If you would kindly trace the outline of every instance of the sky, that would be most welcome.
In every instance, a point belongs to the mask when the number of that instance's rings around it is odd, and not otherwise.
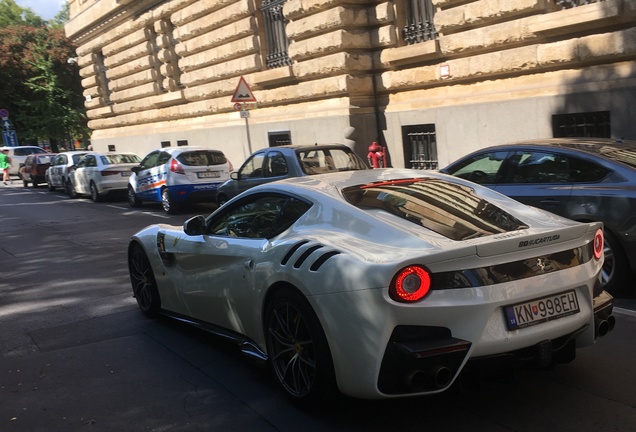
[[[61,11],[62,7],[66,0],[14,0],[16,4],[22,7],[31,9],[39,16],[43,19],[47,20],[51,19]]]

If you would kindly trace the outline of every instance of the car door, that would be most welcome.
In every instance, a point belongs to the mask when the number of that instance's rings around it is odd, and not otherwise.
[[[266,152],[261,152],[253,155],[242,165],[238,172],[238,179],[235,183],[236,190],[234,191],[234,195],[238,195],[238,194],[260,184],[266,183],[270,181],[266,176],[266,168],[265,166]]]
[[[522,149],[514,152],[510,157],[510,164],[505,176],[494,188],[496,190],[523,203],[561,215],[565,214],[572,190],[572,184],[568,157],[555,151],[545,150]]]
[[[150,153],[143,159],[135,170],[135,190],[138,198],[142,199],[155,201],[160,200],[160,190],[166,183],[166,175],[164,167],[159,165],[160,159],[164,165],[170,158],[166,153],[159,150]]]
[[[90,180],[91,176],[97,168],[97,163],[95,155],[87,155],[79,161],[73,175],[75,192],[83,194],[88,194],[90,190],[89,188]]]
[[[49,179],[52,186],[57,187],[63,187],[63,182],[62,178],[63,172],[62,168],[66,165],[66,155],[61,154],[56,156],[53,160],[49,169]]]
[[[255,294],[267,282],[263,275],[272,264],[267,259],[269,239],[288,228],[310,206],[304,202],[279,194],[257,194],[245,198],[227,208],[223,208],[207,221],[207,230],[205,235],[186,235],[181,232],[174,238],[168,232],[162,242],[166,252],[171,255],[171,264],[168,271],[173,272],[171,279],[180,281],[176,285],[184,302],[186,311],[182,312],[201,320],[243,333],[257,323],[252,323],[252,304]],[[282,211],[292,199],[295,205],[289,205],[290,211]]]

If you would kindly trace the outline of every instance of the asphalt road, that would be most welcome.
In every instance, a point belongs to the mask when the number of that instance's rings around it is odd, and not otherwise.
[[[244,359],[233,345],[170,321],[146,319],[138,310],[130,291],[125,252],[129,236],[150,223],[181,224],[189,215],[166,216],[157,205],[132,210],[124,200],[96,204],[86,200],[71,200],[56,191],[0,185],[0,431],[286,431],[478,431],[499,432],[562,431],[636,431],[636,376],[633,365],[636,354],[636,316],[633,299],[619,299],[616,329],[593,346],[579,350],[577,360],[549,371],[520,371],[512,382],[484,382],[480,388],[453,391],[439,396],[380,401],[343,400],[328,410],[305,411],[290,405],[265,368]],[[191,208],[191,214],[210,212],[214,206]]]

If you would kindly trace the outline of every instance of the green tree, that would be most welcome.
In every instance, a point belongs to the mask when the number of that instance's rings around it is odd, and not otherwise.
[[[16,4],[14,0],[0,0],[0,28],[3,28],[14,25],[41,26],[45,26],[46,22],[29,8],[23,8]]]
[[[8,9],[4,15],[0,10],[0,19],[13,22],[18,21],[19,25],[14,24],[0,28],[0,108],[8,109],[20,142],[24,144],[36,144],[43,141],[49,141],[54,150],[57,150],[57,142],[78,139],[84,141],[88,138],[90,132],[87,126],[81,83],[76,65],[67,63],[68,58],[75,57],[75,47],[65,36],[62,23],[68,15],[66,7],[47,25],[41,20],[31,20],[29,25],[24,23],[28,14],[11,0],[0,0],[0,8],[4,6]]]

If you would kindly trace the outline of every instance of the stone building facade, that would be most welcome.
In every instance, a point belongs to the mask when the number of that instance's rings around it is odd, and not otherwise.
[[[558,136],[602,136],[636,139],[636,0],[127,0],[70,0],[70,19],[64,29],[77,46],[77,56],[94,148],[133,151],[141,155],[165,145],[198,145],[221,149],[237,167],[253,149],[286,144],[345,142],[364,157],[373,140],[386,147],[392,166],[424,168],[440,167],[477,148],[516,140]],[[251,95],[238,93],[241,76],[257,102],[236,104]]]

